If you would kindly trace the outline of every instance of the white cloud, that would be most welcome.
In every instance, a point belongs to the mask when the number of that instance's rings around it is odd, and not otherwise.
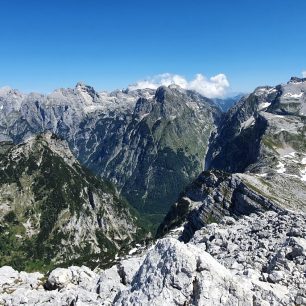
[[[303,78],[306,78],[306,71],[304,71],[302,72]]]
[[[194,90],[207,97],[212,98],[221,97],[225,95],[227,90],[230,86],[226,76],[223,74],[219,74],[215,76],[208,78],[201,74],[197,74],[194,79],[188,80],[182,76],[168,73],[164,73],[149,78],[145,80],[139,81],[134,84],[129,86],[130,90],[150,88],[155,89],[162,85],[167,86],[174,84],[179,85],[181,88]]]

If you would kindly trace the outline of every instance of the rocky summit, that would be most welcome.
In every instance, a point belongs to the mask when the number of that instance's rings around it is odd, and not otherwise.
[[[1,234],[0,305],[113,305],[250,306],[287,306],[306,305],[306,146],[305,137],[306,79],[293,78],[287,83],[273,87],[269,86],[257,87],[253,93],[244,96],[225,113],[221,112],[214,102],[192,91],[184,90],[175,85],[163,86],[155,90],[118,91],[111,93],[97,93],[92,87],[79,83],[75,89],[61,89],[48,96],[30,94],[24,95],[10,89],[1,90],[1,100],[6,116],[2,114],[0,164]],[[143,220],[122,197],[123,193],[140,212],[156,214],[162,212],[172,198],[177,195],[157,231],[155,239],[148,239]],[[100,177],[110,178],[120,192]],[[32,135],[46,130],[53,131],[37,136]],[[42,257],[50,260],[38,265]],[[94,174],[88,172],[84,167],[94,170]]]

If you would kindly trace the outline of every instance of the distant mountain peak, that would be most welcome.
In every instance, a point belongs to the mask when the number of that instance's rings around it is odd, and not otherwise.
[[[287,84],[297,83],[301,83],[306,82],[306,78],[292,77],[291,78]]]
[[[95,92],[95,90],[92,86],[88,85],[83,82],[77,82],[77,85],[76,83],[75,89],[85,91],[91,91]]]
[[[99,98],[99,95],[92,86],[88,85],[87,85],[83,82],[78,82],[75,87],[75,90],[79,92],[80,92],[84,99],[87,104],[91,104],[95,98]]]
[[[178,90],[182,89],[182,87],[178,85],[173,83],[174,84],[170,84],[168,87],[168,88],[173,89],[178,89]]]
[[[5,87],[1,87],[0,90],[0,95],[15,94],[16,96],[16,94],[20,95],[21,94],[18,90],[14,89],[9,86],[3,86]]]
[[[11,91],[12,89],[12,88],[8,86],[3,86],[5,87],[1,87],[0,90],[0,94],[5,93],[7,93]]]
[[[167,91],[171,90],[166,86],[159,86],[161,87],[157,88],[155,95],[156,101],[161,102],[164,100],[167,92]]]
[[[86,83],[82,81],[81,81],[77,82],[77,84],[75,86],[76,89],[90,87],[89,85],[86,85]]]

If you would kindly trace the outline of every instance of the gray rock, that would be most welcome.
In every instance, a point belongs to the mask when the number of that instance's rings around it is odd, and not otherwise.
[[[268,277],[268,281],[272,282],[273,283],[277,283],[281,282],[284,278],[284,273],[281,271],[274,271],[270,273],[269,273]]]
[[[98,279],[98,275],[92,271],[87,267],[84,266],[80,267],[72,266],[68,268],[57,268],[51,272],[47,280],[46,284],[46,288],[50,290],[61,289],[76,286],[88,290],[88,291],[95,290],[95,286],[93,289],[92,285],[96,283]]]

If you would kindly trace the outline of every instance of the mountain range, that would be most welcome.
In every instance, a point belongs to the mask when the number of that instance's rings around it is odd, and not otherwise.
[[[0,140],[21,143],[31,136],[48,131],[52,132],[67,141],[71,150],[81,164],[99,176],[107,179],[114,183],[121,194],[136,208],[158,222],[163,216],[185,186],[192,181],[203,168],[203,157],[207,151],[209,138],[221,118],[221,111],[212,101],[193,91],[183,90],[177,86],[161,87],[156,90],[130,90],[98,93],[91,87],[79,82],[74,89],[59,89],[48,95],[36,94],[26,94],[7,88],[0,90]]]
[[[130,90],[97,93],[92,87],[78,83],[74,89],[59,89],[48,95],[26,94],[7,88],[0,90],[0,225],[1,262],[0,275],[0,304],[9,305],[289,305],[306,305],[306,205],[306,137],[306,79],[293,77],[285,85],[257,87],[251,94],[244,95],[226,111],[225,102],[208,99],[195,92],[172,85],[156,89]],[[46,279],[44,274],[20,272],[16,270],[49,272]],[[150,222],[159,225],[155,238]],[[91,268],[76,266],[84,264]]]

